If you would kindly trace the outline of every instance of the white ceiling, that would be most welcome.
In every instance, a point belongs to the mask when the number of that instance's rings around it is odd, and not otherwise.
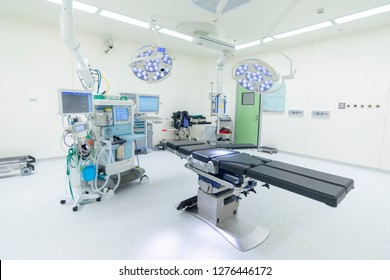
[[[390,3],[390,0],[253,0],[218,17],[194,4],[192,0],[79,0],[82,2],[100,7],[107,10],[149,22],[152,15],[156,15],[160,20],[156,21],[158,25],[193,36],[193,32],[200,30],[208,32],[209,36],[232,44],[237,45],[257,40],[264,36],[274,35],[295,29],[300,28]],[[117,38],[146,45],[156,43],[156,37],[153,31],[113,20],[97,15],[75,10],[76,30],[82,30],[102,35],[102,42],[104,36],[111,36],[114,40]],[[390,25],[390,11],[383,14],[327,28],[288,38],[278,40],[265,44],[263,48],[280,48],[309,41],[318,40],[382,26]],[[0,13],[47,23],[59,24],[60,6],[43,0],[0,0]],[[159,36],[162,43],[173,52],[187,53],[203,57],[219,57],[219,52],[196,45],[192,43],[163,34]],[[260,51],[261,47],[257,46],[236,52],[239,54],[247,54]],[[319,8],[325,9],[323,13],[317,14]],[[294,5],[294,9],[288,9],[289,5]]]

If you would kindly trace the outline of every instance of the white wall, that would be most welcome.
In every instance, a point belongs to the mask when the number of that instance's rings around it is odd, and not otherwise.
[[[390,170],[390,109],[388,104],[390,91],[390,27],[387,27],[288,48],[282,50],[292,58],[295,67],[298,71],[294,80],[287,81],[286,100],[286,109],[284,113],[263,113],[263,118],[261,136],[261,144],[290,152],[378,168]],[[255,56],[268,62],[278,71],[286,74],[287,61],[275,52]],[[330,111],[330,120],[311,118],[311,110],[325,110]],[[301,118],[288,117],[288,109],[297,109],[305,111],[305,116]],[[352,108],[342,110],[338,109],[338,102],[350,104]],[[370,103],[374,108],[368,109]],[[356,103],[359,108],[353,108]],[[359,107],[364,104],[364,108]],[[380,108],[375,107],[380,104]]]
[[[0,101],[2,106],[1,113],[0,158],[29,154],[38,158],[53,157],[65,154],[60,145],[62,132],[61,117],[57,115],[58,109],[58,101],[57,92],[58,88],[64,88],[83,89],[77,77],[75,60],[72,53],[60,40],[59,26],[40,23],[28,20],[13,18],[1,14],[0,21],[0,35],[2,39],[0,57],[1,88]],[[128,62],[133,52],[142,46],[137,45],[114,38],[114,49],[107,54],[104,53],[104,39],[100,36],[76,31],[76,37],[81,43],[81,51],[94,68],[99,69],[110,84],[110,94],[117,94],[124,92],[159,94],[161,103],[160,117],[167,118],[163,123],[154,127],[155,142],[163,138],[169,138],[168,133],[161,132],[163,128],[169,128],[171,115],[173,111],[184,110],[203,113],[205,99],[199,98],[202,93],[203,87],[203,78],[204,60],[187,55],[177,53],[171,77],[159,83],[148,84],[135,78],[128,66]],[[102,88],[108,88],[103,81]]]
[[[282,50],[292,58],[298,71],[294,80],[287,81],[286,113],[263,113],[261,144],[290,152],[390,170],[390,110],[389,106],[390,78],[390,26],[318,42],[291,47]],[[0,34],[2,42],[0,57],[0,67],[2,91],[0,95],[1,104],[0,157],[30,154],[38,158],[64,155],[60,145],[62,132],[61,119],[58,115],[57,88],[82,89],[75,72],[76,67],[72,52],[60,41],[59,26],[12,18],[2,15],[0,19]],[[215,66],[216,59],[203,59],[176,53],[176,59],[171,77],[160,83],[148,84],[136,79],[127,65],[131,55],[140,46],[114,38],[115,48],[106,55],[104,51],[103,37],[78,31],[77,36],[81,43],[81,50],[95,68],[99,68],[110,83],[110,94],[127,92],[159,94],[161,98],[160,116],[166,119],[163,123],[154,127],[155,143],[164,138],[169,139],[172,135],[161,130],[169,127],[171,113],[178,110],[186,110],[193,114],[202,114],[210,118],[210,102],[207,96],[211,90],[210,82],[214,82],[214,92],[216,88],[217,73]],[[287,61],[275,51],[259,55],[236,57],[226,65],[223,75],[223,91],[228,100],[227,113],[235,116],[235,83],[231,77],[231,70],[235,62],[242,58],[258,57],[273,65],[281,74],[288,71]],[[330,120],[319,120],[311,118],[311,110],[331,110]],[[305,110],[305,118],[293,118],[286,115],[289,109]],[[365,105],[365,108],[338,109],[338,101],[353,105]],[[367,104],[381,107],[368,109]]]

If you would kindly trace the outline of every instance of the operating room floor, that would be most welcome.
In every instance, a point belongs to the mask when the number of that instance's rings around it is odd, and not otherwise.
[[[355,180],[355,187],[336,209],[321,203],[275,187],[268,189],[258,186],[256,194],[251,194],[240,201],[239,215],[269,228],[271,232],[267,240],[259,246],[247,252],[240,252],[214,230],[198,219],[175,209],[178,202],[197,194],[197,175],[184,167],[185,161],[169,152],[161,151],[150,151],[145,155],[139,155],[140,164],[150,178],[149,182],[141,184],[136,181],[118,189],[113,197],[81,206],[78,212],[73,212],[71,204],[60,205],[59,201],[65,193],[65,158],[39,160],[35,165],[37,170],[30,176],[7,176],[0,178],[0,259],[76,259],[172,259],[268,259],[272,260],[341,259],[390,259],[390,173],[382,171],[348,165],[280,152],[272,155],[250,151],[261,156],[351,178]]]

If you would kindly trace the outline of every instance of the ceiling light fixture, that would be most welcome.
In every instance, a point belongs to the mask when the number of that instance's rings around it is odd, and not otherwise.
[[[77,1],[73,1],[73,8],[76,9],[90,13],[94,14],[100,9],[94,6],[82,3]],[[46,0],[49,2],[62,5],[62,0]]]
[[[116,20],[144,28],[149,29],[149,23],[136,19],[126,16],[120,14],[105,10],[102,10],[99,14],[102,16]]]
[[[376,8],[360,12],[346,16],[339,18],[335,19],[334,21],[338,24],[339,24],[352,21],[379,14],[383,13],[388,12],[390,11],[390,4],[382,6]]]
[[[244,49],[247,48],[258,45],[273,41],[276,39],[269,37],[267,37],[262,40],[258,40],[251,42],[235,46],[235,49],[238,50]]]
[[[271,36],[277,39],[280,39],[289,37],[300,34],[306,33],[312,31],[321,29],[332,26],[333,25],[332,22],[328,21],[305,27],[287,32]]]
[[[141,48],[134,53],[131,60],[130,65],[135,76],[140,79],[149,83],[157,82],[162,80],[166,78],[171,74],[171,70],[173,66],[173,59],[168,50],[166,48],[155,46],[146,46]]]
[[[276,72],[270,65],[263,61],[256,59],[247,59],[237,63],[233,69],[233,77],[237,82],[241,86],[250,91],[261,93],[263,93],[271,89],[274,84],[279,80],[279,76]]]

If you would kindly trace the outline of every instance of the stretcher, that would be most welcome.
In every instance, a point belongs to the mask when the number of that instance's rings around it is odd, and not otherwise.
[[[253,248],[262,243],[269,235],[269,230],[237,216],[239,203],[241,199],[251,193],[256,193],[255,187],[259,181],[265,187],[275,186],[294,193],[326,204],[336,208],[354,186],[354,181],[351,179],[302,167],[248,154],[243,152],[236,151],[235,149],[244,149],[245,145],[226,144],[222,147],[209,145],[205,143],[194,141],[167,142],[168,149],[182,158],[188,159],[185,167],[198,174],[198,195],[182,201],[177,207],[178,210],[183,210],[201,219],[223,235],[227,240],[240,250],[245,251]]]
[[[31,174],[35,169],[34,165],[32,163],[36,162],[35,158],[29,155],[25,155],[27,156],[22,156],[3,158],[0,159],[0,174],[6,174],[14,172],[12,171],[16,171],[20,170],[21,175],[23,176],[27,176]]]

